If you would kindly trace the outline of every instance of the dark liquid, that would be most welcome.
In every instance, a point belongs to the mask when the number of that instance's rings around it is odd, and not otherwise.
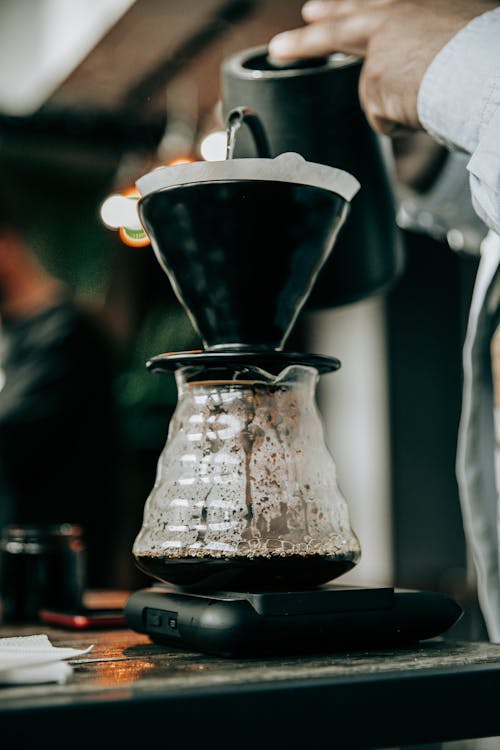
[[[176,585],[190,591],[217,590],[233,590],[237,591],[296,590],[311,588],[335,579],[353,568],[355,562],[351,559],[333,558],[318,556],[291,555],[287,557],[257,558],[208,558],[202,559],[190,558],[186,559],[151,556],[136,556],[136,563],[141,570],[165,583]]]

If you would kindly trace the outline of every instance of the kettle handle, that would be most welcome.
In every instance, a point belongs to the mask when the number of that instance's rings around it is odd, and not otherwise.
[[[233,159],[237,134],[242,124],[246,124],[252,135],[257,151],[258,157],[263,158],[271,158],[271,153],[269,144],[264,127],[260,119],[254,111],[245,107],[236,107],[231,110],[227,117],[227,138],[226,159]]]

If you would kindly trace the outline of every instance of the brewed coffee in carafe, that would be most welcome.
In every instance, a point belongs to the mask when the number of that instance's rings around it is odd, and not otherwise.
[[[324,583],[351,569],[360,556],[359,543],[350,526],[347,505],[337,486],[335,466],[325,444],[322,424],[315,403],[317,369],[294,363],[275,376],[255,366],[242,372],[227,365],[224,379],[218,379],[218,371],[207,367],[202,378],[188,366],[177,371],[179,402],[170,424],[167,443],[160,458],[155,485],[146,504],[143,527],[132,549],[140,568],[157,578],[186,588],[237,589],[302,588]]]
[[[348,506],[338,487],[334,461],[326,445],[322,421],[315,402],[318,376],[340,366],[334,358],[284,350],[285,341],[336,239],[359,183],[345,171],[307,162],[297,154],[285,154],[275,158],[237,159],[160,168],[138,180],[139,212],[157,258],[201,338],[205,349],[198,352],[176,352],[153,357],[148,366],[154,371],[175,373],[179,398],[158,464],[155,482],[144,508],[143,524],[132,548],[137,565],[150,576],[189,591],[303,589],[329,582],[352,568],[360,558],[360,544],[350,525]],[[230,115],[229,143],[236,127],[245,122],[255,128],[255,117],[240,109]],[[267,323],[254,310],[266,311]],[[251,259],[266,259],[265,265],[252,263]],[[263,133],[257,139],[262,151]]]

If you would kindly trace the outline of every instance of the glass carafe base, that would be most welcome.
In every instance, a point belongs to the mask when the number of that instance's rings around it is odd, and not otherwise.
[[[244,558],[176,558],[164,556],[141,555],[135,557],[138,567],[147,574],[165,583],[175,585],[192,592],[199,591],[230,590],[240,591],[299,590],[319,586],[344,574],[354,567],[356,560],[352,558],[294,554],[289,556],[275,556]]]

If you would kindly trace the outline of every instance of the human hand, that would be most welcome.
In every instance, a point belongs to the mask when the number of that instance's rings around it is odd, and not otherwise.
[[[433,59],[446,43],[473,18],[499,5],[491,0],[312,0],[303,6],[302,14],[306,24],[303,28],[282,32],[269,42],[269,55],[280,63],[293,59],[324,56],[337,52],[349,53],[365,59],[361,73],[359,87],[360,102],[372,127],[383,134],[394,136],[402,132],[421,128],[417,108],[418,91],[425,73]]]

